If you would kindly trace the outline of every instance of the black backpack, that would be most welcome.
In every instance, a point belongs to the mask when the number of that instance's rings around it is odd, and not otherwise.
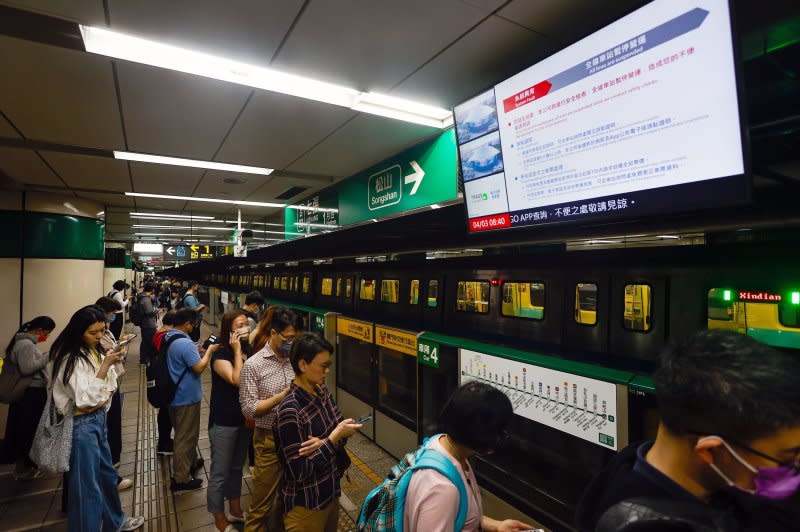
[[[180,309],[185,308],[185,300],[187,295],[189,295],[187,291],[186,293],[185,293],[181,296],[176,305],[176,310]]]
[[[142,296],[145,294],[140,294],[136,299],[134,303],[131,307],[129,313],[130,319],[133,324],[137,326],[141,326],[141,324],[143,313],[140,308]]]
[[[170,374],[167,360],[169,347],[177,338],[185,338],[185,335],[179,334],[175,334],[168,337],[166,335],[162,340],[160,348],[157,353],[152,359],[146,369],[147,389],[147,400],[154,408],[166,408],[171,404],[175,396],[178,386],[183,379],[190,368],[186,368],[177,383],[173,382]]]

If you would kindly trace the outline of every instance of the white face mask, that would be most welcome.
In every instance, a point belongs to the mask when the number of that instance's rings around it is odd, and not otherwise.
[[[248,326],[245,326],[238,328],[235,332],[241,335],[249,335],[251,331],[250,327]]]

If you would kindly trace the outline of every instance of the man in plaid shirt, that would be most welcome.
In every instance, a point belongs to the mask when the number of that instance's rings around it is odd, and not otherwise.
[[[263,349],[247,359],[240,373],[239,396],[243,417],[256,421],[253,439],[255,455],[252,498],[245,524],[245,532],[257,532],[265,529],[271,532],[282,530],[282,505],[278,504],[278,490],[283,475],[272,430],[275,417],[275,408],[286,395],[295,374],[288,358],[289,349],[297,333],[294,326],[297,318],[292,311],[282,308],[273,308],[263,320],[270,324],[263,329],[270,336]]]

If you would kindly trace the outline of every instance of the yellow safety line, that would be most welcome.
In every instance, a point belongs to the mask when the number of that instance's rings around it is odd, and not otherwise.
[[[370,480],[376,485],[382,483],[384,479],[376,473],[360,459],[347,448],[347,452],[353,464]]]

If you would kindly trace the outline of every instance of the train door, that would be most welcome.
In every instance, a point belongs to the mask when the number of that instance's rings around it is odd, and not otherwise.
[[[570,272],[567,276],[565,284],[565,296],[567,300],[564,306],[564,326],[563,345],[568,348],[605,353],[608,349],[609,311],[609,301],[610,279],[607,273],[597,272],[576,273]]]
[[[623,273],[614,277],[610,296],[611,302],[611,313],[609,317],[610,341],[610,353],[614,356],[647,360],[655,360],[666,341],[667,293],[667,280],[665,276],[641,275],[632,272],[628,274]]]

